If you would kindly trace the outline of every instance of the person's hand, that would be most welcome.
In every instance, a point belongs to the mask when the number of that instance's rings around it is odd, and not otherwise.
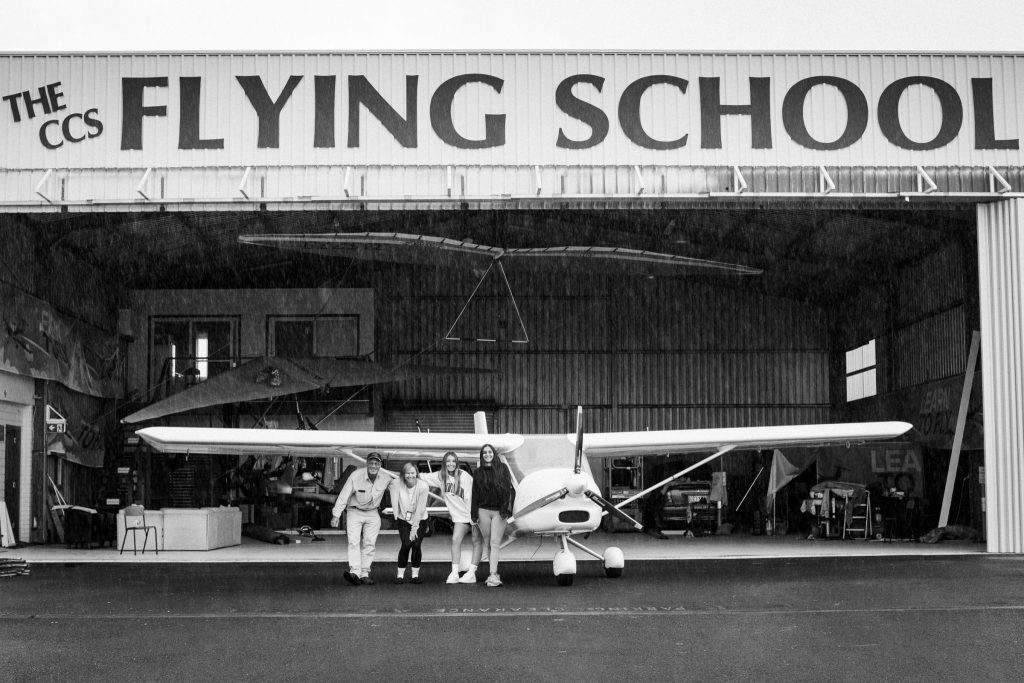
[[[410,534],[409,535],[410,541],[415,541],[417,537],[417,529],[414,528],[410,530]]]
[[[336,516],[332,516],[330,523],[331,528],[339,528],[340,522],[340,518]]]
[[[471,519],[471,525],[475,526],[478,525],[478,519]]]

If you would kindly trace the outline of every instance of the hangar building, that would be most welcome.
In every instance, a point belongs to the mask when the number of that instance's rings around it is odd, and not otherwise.
[[[212,456],[173,458],[144,453],[127,418],[230,370],[255,362],[252,382],[270,382],[288,358],[367,359],[379,364],[437,369],[393,382],[342,379],[287,396],[237,403],[228,396],[205,407],[154,416],[147,424],[471,430],[473,411],[485,410],[494,432],[569,432],[577,404],[586,407],[589,430],[606,431],[900,419],[916,425],[905,442],[817,454],[817,477],[910,482],[922,531],[947,519],[983,532],[989,552],[1024,553],[1024,247],[1021,242],[1024,56],[995,54],[501,53],[0,54],[0,236],[0,306],[5,324],[0,352],[0,476],[15,537],[22,542],[54,541],[49,509],[57,496],[82,505],[196,506],[230,500],[232,464]],[[715,469],[728,483],[727,517],[756,531],[754,504],[737,507],[773,454],[729,454]],[[416,236],[502,256],[485,267],[386,243],[380,235]],[[622,463],[601,473],[605,487],[623,476],[657,477],[680,462],[668,453],[660,462]],[[543,259],[515,258],[516,249],[548,249]]]

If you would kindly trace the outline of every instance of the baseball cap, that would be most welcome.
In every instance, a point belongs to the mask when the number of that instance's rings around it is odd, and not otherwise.
[[[366,459],[367,465],[371,460],[375,460],[379,463],[382,463],[382,458],[380,454],[376,452],[373,452],[367,455]]]

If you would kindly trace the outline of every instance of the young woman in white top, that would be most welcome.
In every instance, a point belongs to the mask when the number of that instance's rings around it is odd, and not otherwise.
[[[419,478],[429,486],[440,489],[453,524],[451,552],[452,569],[445,583],[450,584],[460,583],[471,584],[476,582],[476,571],[482,557],[482,540],[478,526],[472,523],[470,514],[473,483],[473,477],[459,467],[459,459],[456,453],[449,451],[444,455],[441,469],[437,472],[421,473]],[[470,530],[473,545],[472,560],[468,571],[460,579],[459,570],[462,543],[466,535]]]
[[[411,552],[411,583],[420,584],[419,572],[422,559],[421,545],[427,523],[427,511],[428,485],[418,479],[418,468],[413,462],[405,462],[401,470],[401,478],[395,478],[389,486],[392,508],[396,526],[401,540],[401,548],[398,554],[396,584],[404,583],[406,566]]]

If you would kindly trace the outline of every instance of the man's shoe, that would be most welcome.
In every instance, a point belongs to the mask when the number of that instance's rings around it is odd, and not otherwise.
[[[459,574],[457,570],[453,570],[449,575],[446,580],[446,584],[454,584],[459,583],[460,579]]]
[[[393,582],[396,585],[400,585],[405,583],[405,581],[404,577],[396,577]],[[413,579],[413,582],[415,582],[415,579]]]
[[[465,572],[458,580],[457,583],[462,584],[473,584],[477,583],[477,577],[475,572],[470,570]]]
[[[417,576],[416,577],[412,577],[410,581],[413,584],[422,584],[423,582],[421,578]]]
[[[360,583],[363,585],[374,585],[374,580],[369,576],[365,576],[360,579]]]
[[[360,585],[360,580],[358,576],[352,572],[346,571],[343,575],[344,579],[349,583],[353,585]]]

